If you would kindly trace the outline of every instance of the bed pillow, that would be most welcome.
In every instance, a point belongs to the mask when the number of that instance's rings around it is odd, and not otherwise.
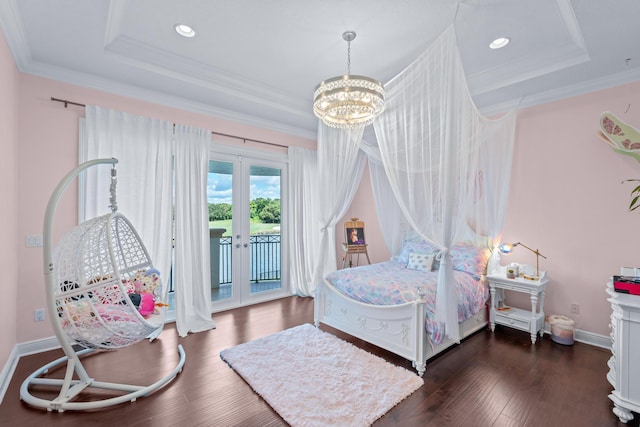
[[[453,247],[450,252],[454,270],[466,272],[472,275],[478,280],[484,273],[490,254],[490,250],[487,248],[479,247],[467,244],[458,244]]]
[[[424,271],[431,271],[434,259],[434,254],[427,254],[415,252],[411,252],[409,255],[409,259],[406,268],[409,269]]]
[[[466,272],[478,279],[483,275],[491,252],[488,248],[478,247],[468,243],[459,243],[452,248],[450,252],[452,259],[454,270]],[[423,240],[414,240],[405,242],[400,254],[392,259],[396,261],[401,262],[408,266],[410,254],[415,253],[421,254],[434,255],[431,271],[439,270],[440,260],[438,256],[440,248],[433,243]]]
[[[403,263],[407,265],[409,261],[409,253],[436,254],[440,249],[434,244],[430,242],[422,240],[416,240],[414,241],[405,241],[405,242],[401,251],[397,256],[391,259]]]

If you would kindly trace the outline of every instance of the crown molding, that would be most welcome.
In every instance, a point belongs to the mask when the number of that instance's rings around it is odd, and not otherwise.
[[[270,130],[312,140],[317,139],[317,130],[313,129],[290,125],[277,121],[257,117],[247,113],[233,111],[194,101],[184,98],[165,94],[131,85],[121,83],[76,71],[53,66],[32,61],[22,72],[78,86],[110,93],[151,103],[214,117],[246,125]],[[309,112],[309,120],[311,117],[311,112]],[[316,121],[312,121],[316,127]]]
[[[5,1],[0,1],[0,29],[4,29],[4,36],[7,44],[11,52],[17,67],[19,71],[23,71],[31,62],[31,50],[26,38],[24,28],[22,24],[22,20],[18,12],[17,4],[17,0],[7,0]]]
[[[188,84],[199,88],[224,94],[243,100],[259,104],[267,108],[275,108],[291,115],[301,115],[300,111],[304,111],[305,105],[298,99],[281,91],[276,90],[208,65],[167,51],[125,36],[120,36],[109,45],[105,47],[105,53],[121,62],[157,75]]]
[[[489,105],[477,107],[482,114],[489,116],[506,112],[507,111],[546,104],[593,92],[640,81],[640,69],[636,69],[614,74],[588,81],[565,86],[560,88],[529,95],[519,99],[514,99]]]

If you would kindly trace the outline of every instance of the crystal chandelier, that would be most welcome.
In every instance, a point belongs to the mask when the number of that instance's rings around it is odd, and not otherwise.
[[[384,86],[378,81],[368,77],[350,74],[351,58],[351,41],[355,39],[356,35],[355,31],[345,31],[342,36],[348,45],[348,51],[347,74],[327,79],[319,84],[314,93],[314,103],[313,107],[315,115],[328,126],[336,128],[356,128],[363,127],[371,123],[384,109]]]

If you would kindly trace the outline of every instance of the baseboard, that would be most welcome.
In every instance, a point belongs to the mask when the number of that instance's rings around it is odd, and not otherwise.
[[[589,332],[588,331],[576,330],[574,339],[579,342],[602,348],[611,350],[612,346],[611,336],[605,336]]]
[[[576,329],[574,333],[574,341],[580,342],[586,344],[601,348],[607,349],[611,349],[612,343],[610,336],[606,336],[582,330]],[[551,335],[550,326],[546,322],[544,330],[547,334]]]
[[[0,375],[0,403],[2,403],[5,394],[17,366],[19,358],[18,353],[17,346],[14,346],[4,367]]]
[[[60,348],[60,346],[56,337],[52,335],[52,337],[45,338],[22,343],[15,345],[0,375],[0,403],[2,403],[7,389],[12,378],[20,358],[20,357]]]
[[[18,353],[20,357],[60,348],[60,345],[55,335],[50,337],[49,337],[17,344],[18,349]]]

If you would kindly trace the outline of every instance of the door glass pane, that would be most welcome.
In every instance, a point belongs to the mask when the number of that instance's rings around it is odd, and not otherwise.
[[[232,246],[233,224],[233,163],[218,161],[209,161],[207,193],[209,212],[210,243],[211,261],[211,277],[212,301],[231,299],[234,295],[232,284],[233,280],[232,273]]]
[[[281,246],[280,242],[281,186],[281,169],[275,168],[251,165],[250,170],[250,289],[251,294],[268,291],[281,288]]]

